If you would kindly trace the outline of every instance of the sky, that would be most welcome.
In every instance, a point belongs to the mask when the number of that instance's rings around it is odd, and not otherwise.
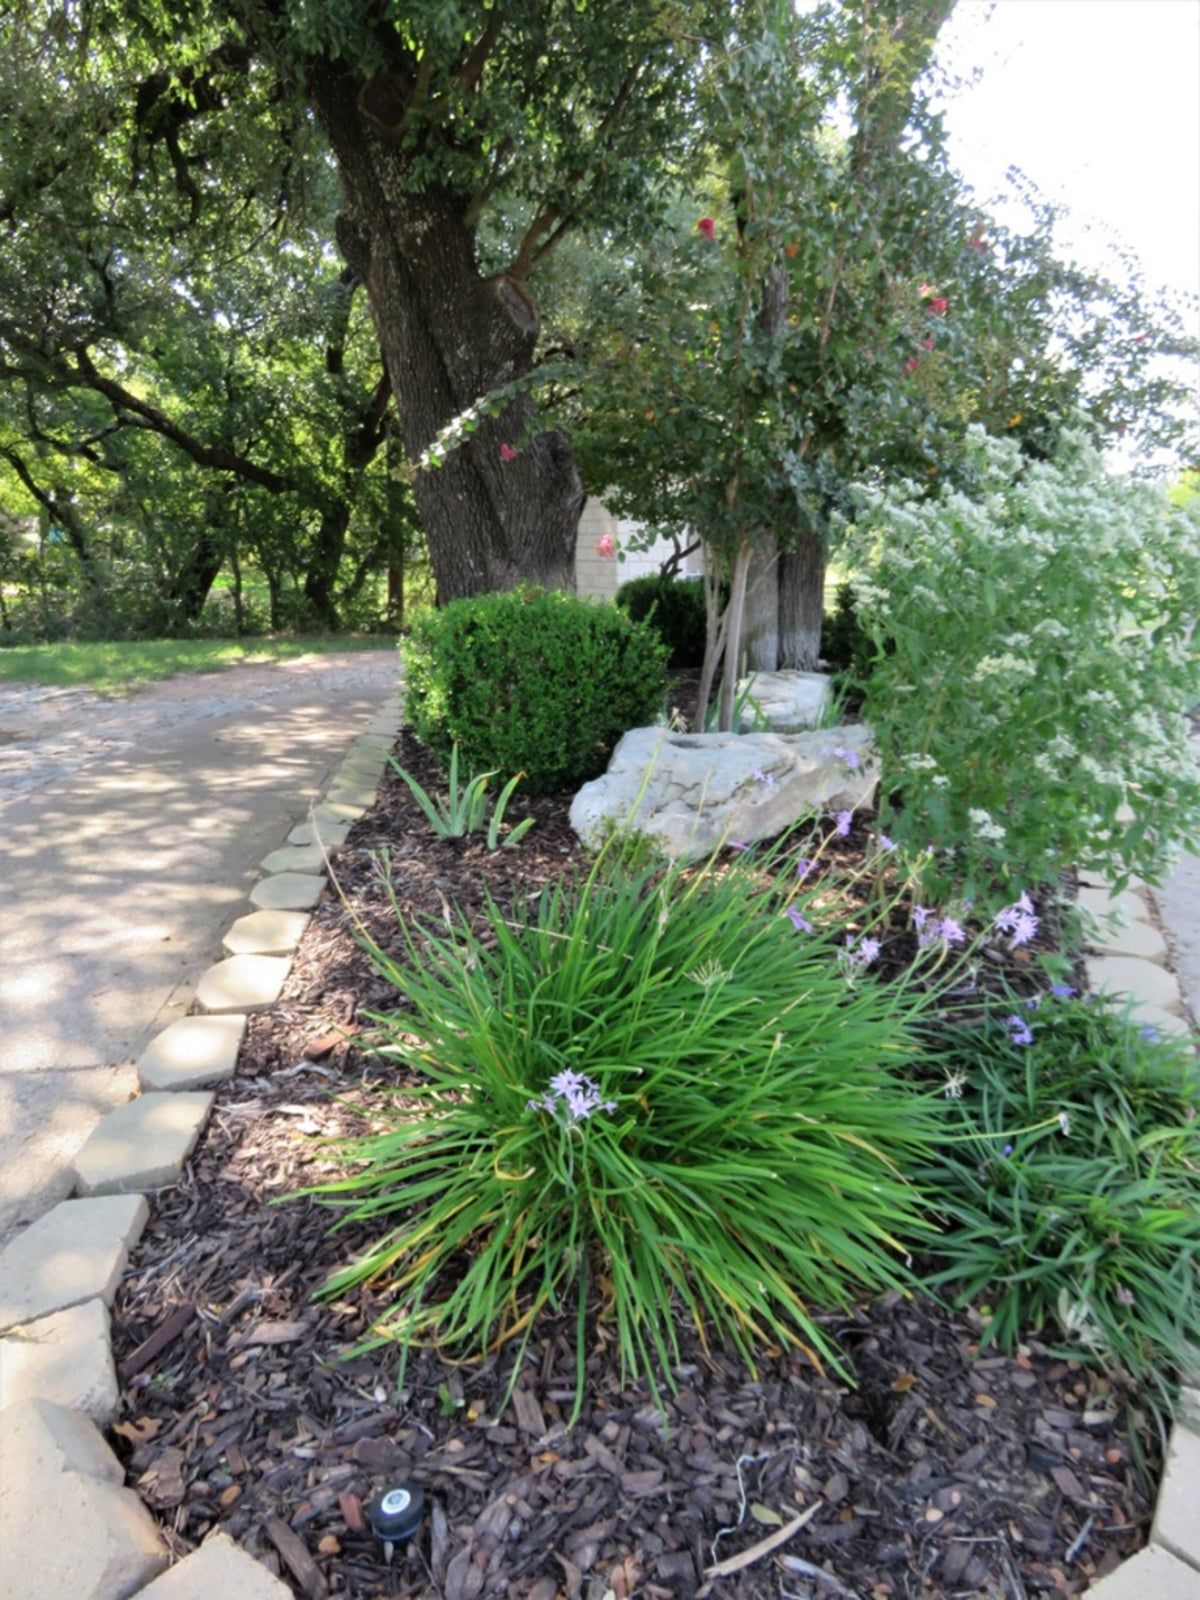
[[[952,160],[984,200],[1001,190],[1007,165],[1015,163],[1049,200],[1068,204],[1072,214],[1060,229],[1060,245],[1084,265],[1101,265],[1109,232],[1140,259],[1148,285],[1200,294],[1200,0],[960,0],[938,46],[940,62],[965,77],[978,69],[978,79],[951,99],[946,115]],[[1200,307],[1186,318],[1192,331],[1200,336]]]

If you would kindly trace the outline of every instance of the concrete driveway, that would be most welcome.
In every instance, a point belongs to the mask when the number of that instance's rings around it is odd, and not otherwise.
[[[167,680],[118,700],[87,692],[0,686],[0,1240],[70,1191],[70,1160],[102,1113],[135,1093],[134,1060],[153,1033],[188,1010],[194,981],[220,953],[220,936],[245,905],[260,859],[279,844],[322,789],[341,753],[396,683],[394,650],[326,655]]]

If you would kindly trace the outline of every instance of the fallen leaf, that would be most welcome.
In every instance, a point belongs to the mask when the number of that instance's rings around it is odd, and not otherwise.
[[[905,1393],[919,1381],[914,1373],[903,1373],[892,1382],[890,1388],[897,1393]]]
[[[752,1503],[749,1508],[750,1514],[756,1522],[764,1526],[777,1527],[782,1526],[783,1518],[778,1512],[760,1503]]]

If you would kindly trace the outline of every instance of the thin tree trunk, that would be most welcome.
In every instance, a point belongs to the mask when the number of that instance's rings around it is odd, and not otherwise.
[[[315,619],[322,625],[332,630],[339,626],[334,590],[350,519],[350,507],[348,501],[341,500],[322,508],[319,531],[305,572],[304,595]]]
[[[721,732],[733,732],[733,721],[746,591],[752,553],[750,544],[743,542],[735,559],[732,575],[730,599],[728,605],[727,633],[719,711],[718,727]]]
[[[327,66],[315,71],[310,87],[337,161],[345,203],[337,227],[339,247],[365,287],[392,387],[405,454],[414,465],[447,425],[491,391],[526,377],[532,369],[539,322],[525,285],[506,275],[483,277],[478,268],[473,227],[464,220],[464,201],[451,193],[410,183],[403,148],[381,136],[358,108],[354,79]],[[575,541],[584,496],[570,449],[563,435],[538,430],[532,397],[522,392],[497,417],[484,419],[470,438],[447,454],[442,465],[417,474],[413,491],[428,541],[439,601],[535,581],[550,587],[573,589]]]
[[[819,664],[824,602],[826,551],[821,533],[806,522],[799,527],[795,546],[780,557],[778,569],[779,666],[808,671],[816,670]]]

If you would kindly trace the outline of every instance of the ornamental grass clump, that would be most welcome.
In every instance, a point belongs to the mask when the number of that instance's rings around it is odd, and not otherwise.
[[[1009,1349],[1030,1332],[1049,1330],[1077,1355],[1121,1370],[1161,1395],[1200,1347],[1200,1122],[1191,1042],[1165,1037],[1060,985],[1035,1004],[1015,1002],[1001,1007],[988,1026],[964,1034],[939,1060],[945,1071],[946,1136],[923,1179],[931,1201],[945,1220],[928,1286],[955,1290],[960,1304],[979,1302],[988,1319],[985,1338]]]
[[[863,716],[872,726],[883,766],[881,824],[903,844],[938,847],[928,872],[980,893],[1053,879],[1071,863],[1157,881],[1175,845],[1194,837],[1200,810],[1200,773],[1189,745],[1186,711],[1200,695],[1200,658],[1193,623],[1200,608],[1200,495],[1175,506],[1156,485],[1106,474],[1099,456],[1078,437],[1068,438],[1059,461],[1026,460],[1014,443],[990,438],[976,427],[969,435],[962,487],[860,488],[850,549],[860,621],[874,639],[875,653],[863,680]]]
[[[399,990],[403,1008],[378,1019],[400,1086],[372,1120],[387,1127],[343,1148],[347,1176],[316,1191],[379,1236],[325,1288],[334,1297],[366,1281],[389,1302],[367,1342],[430,1340],[459,1355],[479,1354],[529,1332],[543,1310],[573,1312],[580,1386],[596,1316],[612,1331],[625,1377],[671,1382],[684,1323],[750,1358],[765,1345],[801,1345],[819,1362],[838,1355],[815,1313],[908,1281],[905,1252],[928,1234],[919,1197],[906,1175],[927,1153],[938,1116],[937,1096],[912,1081],[920,998],[903,984],[877,984],[863,955],[845,972],[846,927],[799,885],[793,868],[775,878],[751,866],[659,871],[622,864],[607,851],[584,882],[554,888],[515,913],[489,900],[480,933],[461,919],[449,929],[402,927],[403,959],[373,949],[375,965]]]

